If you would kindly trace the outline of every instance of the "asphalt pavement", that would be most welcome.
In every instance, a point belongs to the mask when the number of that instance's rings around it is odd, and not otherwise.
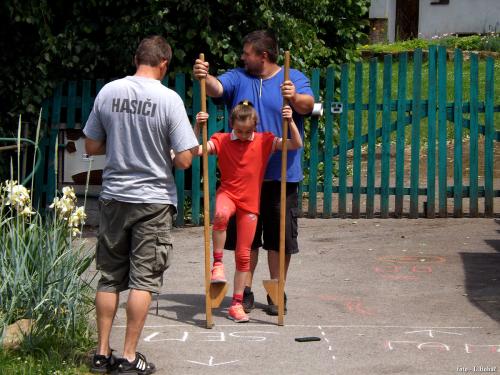
[[[281,327],[277,325],[277,318],[265,314],[266,296],[261,280],[268,278],[266,252],[262,250],[254,282],[256,305],[248,323],[234,323],[226,318],[232,292],[232,281],[221,307],[213,310],[215,326],[211,329],[205,328],[204,257],[203,227],[175,228],[173,232],[175,257],[172,267],[165,273],[163,291],[153,303],[138,347],[158,368],[157,374],[240,374],[339,374],[343,375],[500,373],[500,221],[496,219],[424,219],[299,219],[299,234],[300,254],[293,256],[286,287],[288,312]],[[112,334],[112,346],[120,353],[123,347],[126,293],[124,292]],[[225,252],[224,257],[228,277],[232,277],[234,258],[232,252]],[[319,337],[319,341],[296,342],[296,337]],[[91,247],[94,241],[91,237],[86,240]]]

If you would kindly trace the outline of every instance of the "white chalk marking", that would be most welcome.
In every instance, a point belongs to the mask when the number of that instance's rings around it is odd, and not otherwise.
[[[460,333],[450,332],[441,331],[429,329],[430,330],[419,330],[415,331],[405,332],[405,334],[409,334],[427,332],[429,336],[429,337],[433,338],[435,337],[433,332],[437,332],[445,334],[456,335],[464,335]]]
[[[275,332],[257,331],[242,331],[238,332],[234,332],[229,334],[229,336],[238,338],[242,338],[249,339],[248,341],[265,341],[267,338],[264,336],[257,336],[251,335],[252,336],[241,335],[246,333],[253,334],[259,333],[260,334],[267,334],[276,335],[279,333]]]
[[[426,347],[440,349],[438,350],[443,350],[450,351],[450,347],[447,345],[442,343],[436,342],[425,342],[427,343],[422,343],[417,346],[418,349],[421,350]]]
[[[192,363],[206,366],[211,367],[223,365],[238,362],[238,360],[235,360],[226,362],[214,363],[214,357],[212,356],[210,356],[208,363],[194,361],[188,360],[185,361]]]
[[[447,345],[442,343],[436,342],[427,342],[421,343],[413,341],[409,341],[399,340],[398,341],[394,340],[388,340],[385,345],[388,350],[393,351],[394,349],[393,343],[394,344],[417,344],[416,347],[417,349],[422,350],[425,348],[430,348],[442,350],[450,351],[450,347]]]
[[[183,337],[181,338],[176,339],[172,338],[162,339],[153,340],[153,338],[160,334],[160,332],[155,332],[145,338],[144,341],[149,342],[171,341],[176,341],[185,342],[187,339],[189,334],[187,333],[189,332],[184,332]]]
[[[334,328],[346,329],[367,328],[379,329],[390,328],[417,329],[482,329],[485,327],[477,326],[442,326],[444,327],[436,326],[420,326],[398,325],[319,325],[286,325],[282,328]],[[192,328],[193,326],[189,324],[170,324],[165,325],[147,325],[143,328],[161,328],[178,327],[183,328],[190,327]],[[272,324],[251,324],[250,322],[251,327],[263,327],[270,328]],[[241,327],[241,324],[233,324],[223,325],[217,324],[217,327]],[[126,328],[126,325],[117,325],[113,328]],[[202,328],[201,326],[197,328]]]
[[[326,337],[326,333],[323,331],[323,327],[322,326],[318,326],[318,328],[321,332],[321,333],[324,338],[325,341],[328,345],[330,342],[330,340]],[[333,351],[333,349],[331,345],[328,346],[328,351],[331,352]],[[333,354],[332,359],[332,360],[336,360],[336,358]]]

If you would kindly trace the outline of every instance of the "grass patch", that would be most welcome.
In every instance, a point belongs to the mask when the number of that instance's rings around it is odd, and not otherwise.
[[[88,353],[95,344],[91,333],[84,323],[78,330],[74,340],[69,340],[65,337],[57,336],[44,340],[44,342],[32,342],[28,339],[24,341],[20,348],[15,350],[0,350],[0,373],[12,375],[80,375],[89,373],[88,360]]]

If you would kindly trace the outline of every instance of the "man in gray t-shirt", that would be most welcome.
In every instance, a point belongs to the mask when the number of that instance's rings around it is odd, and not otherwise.
[[[87,153],[91,155],[106,154],[100,203],[100,224],[96,252],[96,264],[101,273],[96,295],[96,308],[98,335],[98,347],[92,361],[91,372],[110,372],[118,368],[118,372],[149,374],[155,372],[155,366],[140,353],[136,352],[137,343],[143,328],[151,300],[151,293],[158,293],[162,287],[163,273],[170,264],[172,248],[170,230],[177,203],[176,189],[172,167],[186,169],[191,165],[192,157],[198,151],[198,142],[189,122],[182,100],[176,93],[161,84],[172,56],[171,49],[165,39],[159,36],[152,36],[142,40],[135,54],[136,74],[106,84],[96,97],[93,108],[84,129]],[[130,289],[127,305],[127,327],[122,358],[115,358],[110,351],[109,340],[113,319],[117,310],[120,291]],[[171,159],[171,149],[175,157]]]

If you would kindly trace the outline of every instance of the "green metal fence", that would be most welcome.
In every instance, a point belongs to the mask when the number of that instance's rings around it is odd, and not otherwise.
[[[313,69],[310,79],[316,101],[323,101],[325,116],[308,118],[303,165],[307,176],[300,188],[304,201],[304,213],[309,217],[372,217],[407,216],[445,217],[449,214],[459,217],[466,213],[472,217],[494,215],[494,197],[500,196],[500,190],[494,190],[494,153],[500,134],[495,128],[495,112],[500,112],[500,105],[495,105],[494,82],[494,59],[488,56],[483,63],[474,53],[470,55],[469,72],[463,72],[463,52],[456,50],[453,56],[453,72],[447,71],[447,50],[431,47],[425,54],[419,49],[410,55],[403,53],[397,58],[387,54],[381,63],[375,59],[352,66],[344,65],[339,68]],[[42,205],[52,201],[55,184],[54,166],[55,146],[60,129],[80,128],[85,124],[96,94],[105,81],[61,82],[51,99],[44,102],[43,119],[50,129],[40,145],[46,172],[37,174],[36,197]],[[186,171],[175,170],[179,201],[177,224],[183,224],[186,216],[197,226],[202,220],[201,159],[195,159],[192,168]],[[186,75],[177,74],[172,87],[184,99],[189,117],[200,110],[200,93],[198,81],[187,87]],[[228,130],[227,110],[209,99],[208,108],[210,115],[208,126],[209,135],[217,131]],[[216,158],[210,155],[210,197],[213,209],[216,184]],[[469,144],[467,165],[462,162],[463,141]],[[464,101],[463,78],[469,78],[468,100]],[[481,63],[484,67],[484,85],[480,88],[478,70]],[[453,153],[453,175],[449,178],[449,148]],[[397,61],[397,86],[393,86],[393,67]],[[453,87],[447,84],[448,73],[453,73]],[[468,210],[463,209],[466,198]],[[468,175],[468,186],[463,180]],[[425,127],[425,143],[422,131]]]

